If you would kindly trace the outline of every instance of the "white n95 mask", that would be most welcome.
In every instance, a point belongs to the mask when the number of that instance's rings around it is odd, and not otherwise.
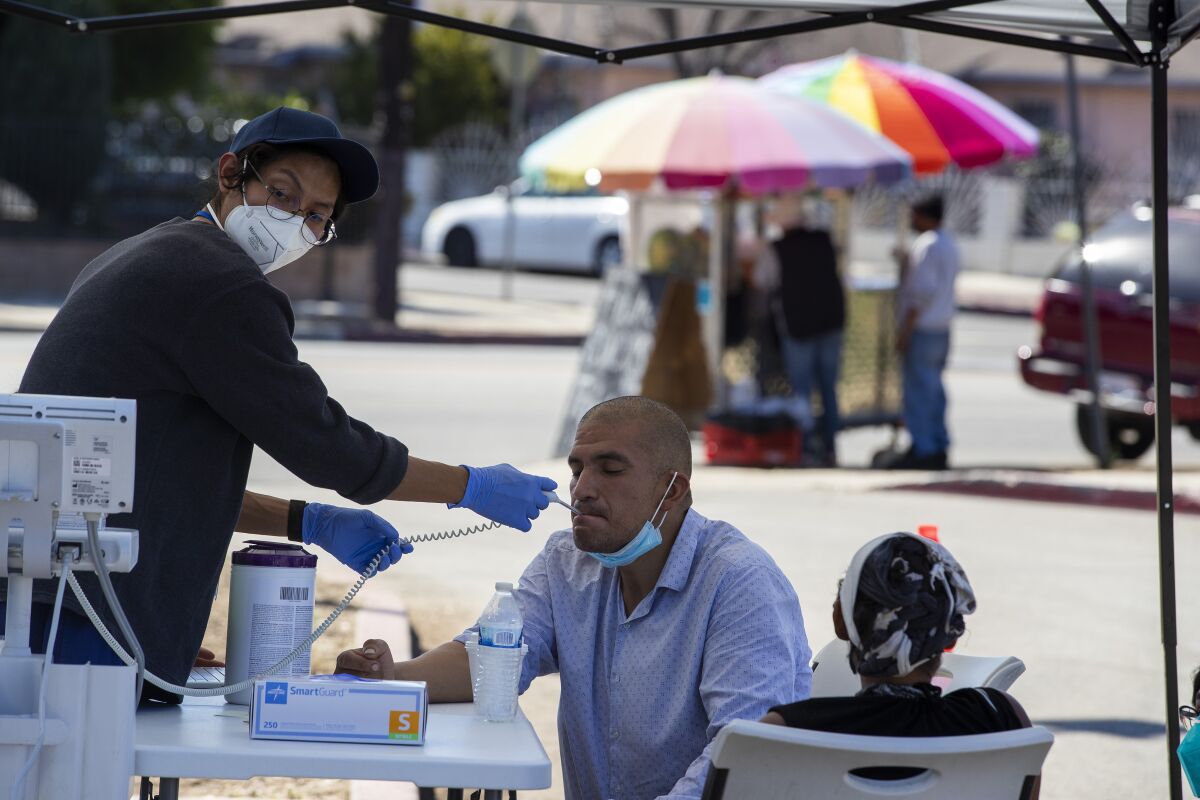
[[[313,246],[303,235],[304,220],[297,214],[282,220],[272,217],[265,206],[250,206],[243,198],[243,204],[234,208],[228,215],[223,225],[210,203],[206,207],[217,226],[234,240],[258,266],[266,274],[283,267],[307,253]]]

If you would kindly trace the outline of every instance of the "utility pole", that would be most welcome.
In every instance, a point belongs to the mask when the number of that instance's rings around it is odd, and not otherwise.
[[[913,64],[919,64],[921,59],[920,56],[920,45],[917,31],[910,29],[900,29],[903,58],[905,62]]]
[[[1067,98],[1072,151],[1072,182],[1078,233],[1077,244],[1079,251],[1081,300],[1085,349],[1084,358],[1084,379],[1090,398],[1085,421],[1094,444],[1094,455],[1101,470],[1111,468],[1112,457],[1105,411],[1102,402],[1100,375],[1102,367],[1100,337],[1091,264],[1084,253],[1088,236],[1086,192],[1083,164],[1082,143],[1078,84],[1074,56],[1068,53],[1065,57]]]
[[[385,18],[380,39],[380,71],[378,109],[382,114],[384,125],[380,146],[382,181],[377,203],[375,234],[373,318],[394,325],[400,297],[398,275],[403,253],[402,224],[405,213],[406,175],[406,158],[411,129],[413,53],[410,20],[399,16],[389,15]]]

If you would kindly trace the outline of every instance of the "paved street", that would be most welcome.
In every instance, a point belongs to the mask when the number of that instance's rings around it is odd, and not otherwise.
[[[883,532],[934,522],[971,576],[980,602],[961,652],[1019,655],[1030,668],[1013,689],[1035,720],[1054,726],[1058,739],[1046,767],[1043,798],[1122,798],[1163,796],[1165,789],[1155,527],[1151,513],[881,490],[891,478],[860,469],[837,471],[700,469],[695,475],[696,504],[701,513],[733,521],[770,551],[795,584],[806,614],[810,638],[817,649],[833,636],[828,612],[836,579],[859,544]],[[417,455],[459,463],[513,462],[567,480],[566,464],[547,460],[578,354],[574,348],[399,345],[306,341],[300,352],[324,376],[332,393],[354,414],[403,439]],[[1033,336],[1033,324],[1024,318],[961,316],[949,375],[956,465],[1087,470],[1088,460],[1076,440],[1069,403],[1024,389],[1015,373],[1011,352]],[[529,535],[495,532],[467,540],[425,546],[383,577],[406,598],[418,627],[423,614],[452,615],[467,625],[486,601],[493,580],[515,578],[550,531],[566,522],[553,508]],[[471,515],[438,507],[385,505],[377,508],[403,531],[439,530],[470,523]],[[1179,586],[1181,669],[1200,664],[1200,614],[1200,586],[1186,580]],[[256,455],[250,487],[283,496],[336,501],[329,493],[306,488],[267,458]],[[0,389],[13,390],[37,337],[33,334],[0,334]],[[1182,515],[1177,521],[1179,575],[1192,575],[1200,566],[1200,520]],[[842,454],[855,467],[887,439],[879,429],[847,433]],[[1185,435],[1175,438],[1180,474],[1200,470],[1200,447]],[[547,716],[538,725],[553,754],[553,720]],[[1149,457],[1119,472],[1143,475],[1153,468]],[[372,604],[369,583],[359,602]]]

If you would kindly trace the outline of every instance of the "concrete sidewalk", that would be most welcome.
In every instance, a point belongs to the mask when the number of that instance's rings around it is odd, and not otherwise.
[[[982,272],[961,272],[956,285],[957,304],[960,311],[1030,316],[1040,301],[1043,291],[1044,279],[1024,276]]]
[[[937,471],[893,471],[862,469],[753,469],[709,466],[704,463],[704,454],[697,448],[694,452],[697,475],[703,475],[705,482],[718,481],[724,486],[777,483],[781,490],[790,485],[803,485],[806,490],[836,494],[854,494],[872,492],[916,492],[1020,501],[1083,505],[1104,508],[1151,511],[1156,508],[1156,474],[1152,463],[1109,470],[1025,470],[978,468]],[[1200,472],[1176,469],[1172,477],[1175,513],[1191,515],[1200,514]]]
[[[297,319],[296,338],[319,339],[470,344],[532,344],[574,346],[580,344],[594,324],[593,305],[522,297],[507,299],[498,296],[406,289],[395,326],[369,319],[364,305],[323,301],[297,301],[294,305]],[[1030,315],[1042,292],[1042,279],[966,271],[959,276],[957,291],[960,309],[981,313]],[[55,304],[0,303],[0,332],[42,332],[58,312]]]

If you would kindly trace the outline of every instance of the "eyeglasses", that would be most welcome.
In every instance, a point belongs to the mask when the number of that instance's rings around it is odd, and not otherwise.
[[[1178,710],[1179,721],[1185,731],[1190,730],[1195,722],[1199,712],[1196,708],[1190,705],[1181,705]]]
[[[326,244],[336,238],[336,227],[329,215],[300,209],[299,200],[283,190],[266,183],[256,169],[247,159],[244,163],[264,187],[268,195],[266,206],[268,214],[273,218],[279,220],[286,220],[298,215],[303,218],[302,236],[309,244],[317,246]],[[245,190],[243,185],[243,195]]]

